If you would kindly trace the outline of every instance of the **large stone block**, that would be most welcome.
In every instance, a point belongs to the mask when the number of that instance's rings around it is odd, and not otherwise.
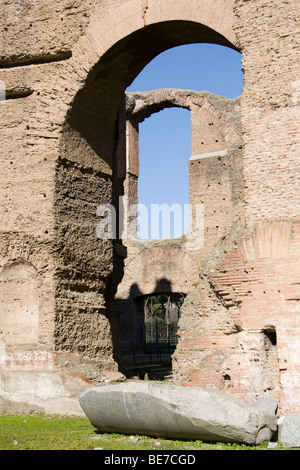
[[[295,414],[289,414],[284,417],[280,426],[279,427],[279,437],[284,447],[296,448],[300,448],[300,416]]]
[[[140,383],[129,382],[129,383],[89,389],[80,398],[80,405],[93,426],[102,432],[112,432],[149,435],[182,439],[199,439],[209,441],[237,442],[251,444],[259,444],[265,440],[269,440],[277,428],[275,415],[268,415],[258,408],[249,405],[226,393],[202,388],[139,382]]]

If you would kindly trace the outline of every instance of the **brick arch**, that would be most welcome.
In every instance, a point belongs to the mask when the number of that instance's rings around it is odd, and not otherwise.
[[[118,67],[118,74],[121,78],[125,70],[128,75],[126,86],[134,79],[146,64],[152,60],[155,56],[169,48],[185,44],[206,42],[222,45],[239,50],[239,44],[233,28],[234,20],[234,0],[203,0],[200,6],[198,1],[182,0],[135,0],[121,1],[118,6],[107,0],[100,2],[93,12],[89,26],[84,34],[73,47],[70,63],[73,74],[74,85],[73,90],[79,91],[91,71],[104,59],[105,65],[108,66],[106,56],[111,50],[114,54],[125,55],[127,69]],[[123,57],[118,57],[120,63]],[[118,61],[115,57],[115,66]],[[72,105],[72,101],[68,102]]]
[[[115,323],[112,304],[119,283],[122,277],[122,259],[112,240],[99,240],[96,235],[97,219],[97,207],[101,204],[117,203],[122,184],[116,170],[116,135],[118,128],[118,117],[125,90],[148,62],[168,48],[191,43],[213,43],[239,49],[233,29],[233,0],[205,1],[199,2],[187,0],[147,1],[128,0],[119,2],[102,1],[94,11],[85,34],[80,38],[72,50],[72,56],[68,62],[68,84],[62,82],[60,97],[62,111],[60,115],[65,117],[60,138],[60,152],[56,167],[56,190],[55,197],[58,257],[56,308],[58,313],[55,328],[55,350],[76,353],[83,350],[85,356],[108,363],[113,361]],[[84,328],[77,327],[84,311]]]
[[[189,90],[167,89],[159,89],[145,92],[131,92],[126,94],[127,110],[127,115],[136,122],[140,123],[153,114],[168,108],[176,107],[191,110],[195,107],[205,109],[209,115],[214,116],[217,120],[219,129],[228,145],[232,146],[241,143],[241,137],[240,120],[234,119],[233,115],[239,107],[239,98],[232,100],[206,92],[202,92]]]
[[[89,27],[85,35],[79,42],[86,47],[92,49],[100,57],[119,41],[139,30],[161,23],[181,21],[182,32],[181,37],[182,43],[190,42],[189,34],[193,34],[187,23],[203,25],[202,39],[204,43],[209,39],[214,42],[232,47],[238,48],[238,42],[233,28],[234,16],[234,0],[202,0],[201,6],[198,1],[182,0],[133,0],[121,1],[118,6],[108,0],[104,0],[96,7],[92,16]]]

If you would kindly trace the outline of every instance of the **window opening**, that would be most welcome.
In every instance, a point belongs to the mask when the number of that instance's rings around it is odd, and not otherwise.
[[[139,155],[140,171],[138,200],[147,210],[140,210],[138,216],[138,238],[143,239],[169,238],[181,236],[189,230],[189,210],[184,211],[184,206],[189,204],[188,165],[188,159],[191,155],[191,140],[190,119],[187,118],[188,110],[172,108],[153,115],[140,124],[140,142]],[[179,46],[169,49],[160,54],[147,65],[126,90],[132,92],[166,88],[205,91],[232,99],[240,96],[243,85],[243,74],[241,64],[241,54],[228,47],[212,44],[197,44]],[[168,204],[164,208],[167,213],[164,229],[162,222],[159,227],[151,224],[151,204]],[[174,211],[181,212],[177,206],[170,210],[171,204],[179,204],[185,222],[168,224],[169,217],[174,217]],[[180,153],[179,148],[182,152],[181,159],[175,156]],[[173,190],[176,196],[171,198]]]
[[[139,136],[140,140],[139,149],[140,174],[138,182],[138,202],[148,209],[140,213],[138,220],[139,227],[138,232],[139,239],[155,239],[179,237],[189,230],[189,186],[188,163],[191,153],[191,119],[189,110],[178,108],[170,108],[153,115],[140,124]]]

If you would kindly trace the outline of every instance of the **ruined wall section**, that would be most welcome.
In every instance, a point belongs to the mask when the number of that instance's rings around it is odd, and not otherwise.
[[[233,223],[238,220],[240,212],[243,206],[243,171],[241,149],[232,149],[194,156],[189,160],[190,186],[190,202],[193,208],[197,204],[203,204],[204,214],[204,246],[201,255],[201,264],[205,263],[206,257],[211,251],[222,237],[225,237],[231,230]],[[191,223],[195,223],[194,219],[195,215]]]
[[[43,271],[32,261],[38,279],[40,327],[37,349],[41,351],[45,347],[60,362],[57,352],[70,359],[70,350],[77,360],[101,359],[112,368],[116,367],[114,353],[112,300],[116,287],[114,267],[122,264],[122,257],[116,253],[124,247],[98,242],[95,231],[98,222],[97,215],[91,216],[99,196],[98,204],[115,201],[115,195],[121,192],[113,177],[117,115],[124,90],[151,59],[164,50],[170,47],[202,39],[226,45],[236,43],[232,27],[232,1],[220,0],[224,11],[217,9],[212,19],[208,8],[199,9],[197,3],[186,1],[170,1],[145,3],[134,0],[111,0],[93,1],[63,0],[59,2],[4,0],[0,2],[1,47],[0,79],[6,88],[6,100],[1,111],[1,144],[3,171],[1,175],[3,204],[1,208],[1,267],[5,269],[5,263],[23,263],[28,260],[27,253],[42,252],[45,262]],[[12,390],[14,397],[28,388],[30,397],[39,395],[32,389],[41,376],[37,372],[31,388],[29,375],[11,381],[11,375],[1,389]],[[40,364],[38,354],[34,354],[36,367],[42,372],[48,366]],[[90,194],[92,185],[99,188],[94,197]],[[78,315],[78,324],[72,312],[73,304]],[[22,369],[25,363],[19,356],[18,367]],[[93,341],[98,330],[99,346]],[[90,333],[93,338],[90,345],[87,340]],[[211,7],[211,1],[205,0],[205,5]],[[90,276],[86,268],[92,268]]]
[[[157,292],[176,292],[189,294],[198,282],[200,269],[206,262],[207,256],[236,220],[243,203],[243,178],[241,156],[241,133],[239,117],[239,99],[231,100],[204,92],[186,90],[162,89],[145,92],[127,93],[127,106],[126,159],[127,165],[124,192],[126,204],[130,207],[138,202],[137,193],[139,157],[138,124],[156,112],[169,107],[181,107],[191,110],[192,144],[193,154],[188,162],[189,170],[189,185],[191,216],[191,226],[188,234],[173,239],[141,241],[137,239],[137,224],[136,213],[132,212],[127,219],[132,236],[122,241],[128,250],[124,268],[124,276],[118,287],[115,301],[123,351],[129,354],[134,342],[136,352],[142,347],[134,337],[138,317],[140,322],[140,314],[134,300],[141,296]]]
[[[243,211],[244,191],[241,127],[240,122],[240,97],[232,101],[222,97],[215,97],[217,105],[209,100],[199,107],[194,102],[191,109],[192,129],[192,155],[189,162],[190,203],[192,207],[203,203],[204,217],[204,248],[198,255],[200,257],[199,264],[203,265],[207,256],[222,237],[226,236],[227,232],[231,230],[232,225],[241,215]],[[195,214],[192,218],[192,224],[195,224]]]
[[[193,385],[204,385],[219,389],[227,388],[232,393],[250,402],[259,396],[267,393],[279,400],[281,413],[299,410],[297,387],[299,352],[298,302],[299,294],[297,278],[299,277],[299,237],[298,226],[283,222],[261,223],[251,230],[246,229],[244,225],[238,224],[211,253],[201,274],[198,287],[187,298],[184,304],[180,324],[180,337],[179,346],[174,356],[174,375],[178,381]]]
[[[128,204],[137,203],[137,180],[133,183],[132,178],[138,178],[138,138],[137,129],[138,123],[143,121],[152,114],[168,107],[181,107],[191,110],[192,136],[192,155],[189,162],[189,191],[191,212],[191,231],[180,239],[161,243],[175,248],[179,246],[187,258],[185,266],[191,266],[190,273],[184,269],[185,274],[181,273],[183,292],[187,292],[197,280],[197,269],[205,260],[207,255],[239,215],[243,202],[243,176],[241,156],[241,131],[239,117],[239,99],[231,100],[204,92],[199,92],[187,90],[161,89],[148,92],[127,93],[127,175],[125,179],[125,196],[128,200]],[[160,243],[157,239],[155,243],[140,242],[135,238],[124,241],[129,253],[126,263],[127,267],[139,252],[144,252],[148,245],[152,249]],[[197,204],[204,210],[204,241],[200,234],[196,235],[197,224],[195,222]],[[135,282],[133,277],[126,274],[117,292],[129,293],[130,282]],[[149,282],[152,286],[149,290],[146,286],[146,277],[142,275],[143,267],[139,275],[135,275],[143,287],[141,290],[150,292],[154,282]],[[177,272],[174,268],[171,280],[177,278]],[[139,269],[139,263],[134,263],[135,271]],[[133,120],[137,125],[132,126]],[[202,224],[202,219],[197,222]]]
[[[279,394],[281,410],[299,410],[299,209],[299,131],[299,36],[297,31],[300,5],[295,1],[255,0],[203,0],[203,8],[188,0],[148,0],[147,4],[133,0],[124,0],[39,2],[6,0],[1,2],[1,60],[0,80],[6,84],[6,103],[0,103],[2,164],[1,179],[2,188],[0,253],[2,298],[9,307],[14,301],[6,295],[8,284],[21,286],[28,281],[39,291],[39,331],[37,344],[7,345],[1,341],[1,393],[12,394],[16,401],[36,400],[41,390],[36,386],[49,368],[55,367],[53,353],[56,343],[67,356],[72,346],[67,339],[67,330],[76,341],[76,354],[80,361],[87,345],[84,313],[78,325],[68,313],[74,299],[78,313],[85,300],[93,312],[87,323],[92,329],[101,316],[105,333],[99,353],[105,352],[107,361],[114,367],[112,329],[109,319],[96,308],[96,290],[101,309],[105,298],[108,307],[115,285],[112,281],[113,257],[112,249],[104,244],[103,266],[97,270],[93,261],[93,250],[99,253],[94,237],[87,236],[87,257],[79,250],[75,258],[71,244],[76,238],[70,226],[70,217],[74,220],[75,232],[84,236],[96,203],[85,191],[82,204],[71,199],[88,181],[87,174],[100,187],[98,195],[114,196],[113,161],[116,116],[123,92],[143,67],[157,54],[170,47],[191,42],[211,42],[239,48],[243,54],[245,84],[241,105],[242,117],[245,189],[245,210],[241,213],[247,225],[237,224],[216,247],[202,275],[206,296],[201,302],[197,292],[197,312],[191,304],[181,331],[182,341],[186,330],[190,338],[178,348],[176,369],[184,383],[220,384],[221,376],[231,392],[250,397],[265,393]],[[57,409],[57,397],[65,387],[65,378],[53,376],[59,386],[41,401],[50,412]],[[194,322],[199,321],[206,301],[216,313],[193,335]],[[204,380],[214,363],[219,364],[217,381]],[[88,292],[83,291],[85,264],[93,269],[94,278],[87,276]],[[91,115],[97,120],[99,135],[96,141],[90,130]],[[196,354],[211,353],[204,369]],[[55,332],[55,314],[58,321],[68,322]],[[25,265],[30,266],[28,279],[21,274]],[[185,368],[187,361],[194,353],[196,361]],[[19,373],[20,369],[39,372],[35,375]],[[69,194],[64,193],[61,182],[66,182]],[[210,335],[210,341],[205,343],[201,333]],[[97,353],[93,342],[88,355]],[[103,94],[95,98],[94,90],[103,90]],[[67,234],[71,241],[62,246]],[[38,307],[33,294],[32,307]],[[256,377],[263,377],[263,382],[255,382]],[[27,309],[25,301],[20,310]],[[83,218],[87,210],[88,222]],[[225,354],[228,362],[221,362]]]
[[[2,273],[13,270],[12,278],[9,282],[19,290],[24,282],[19,275],[22,271],[22,266],[29,264],[35,273],[32,277],[32,281],[35,285],[35,293],[30,304],[24,296],[20,297],[18,309],[19,313],[33,308],[37,317],[37,333],[33,336],[35,340],[30,342],[20,339],[19,343],[12,345],[2,336],[5,351],[3,365],[4,370],[16,370],[20,369],[43,370],[53,369],[55,360],[53,353],[54,316],[55,306],[54,296],[55,292],[53,245],[55,230],[53,203],[54,197],[54,184],[55,162],[58,153],[59,125],[65,106],[59,98],[60,86],[56,87],[65,61],[59,63],[19,67],[12,66],[0,69],[0,79],[5,83],[6,99],[0,103],[1,123],[1,210],[0,264]],[[3,299],[9,311],[8,315],[13,319],[16,302]],[[1,281],[2,296],[6,297],[7,278]],[[1,316],[0,325],[5,315],[4,311]]]
[[[270,394],[279,400],[281,414],[299,411],[299,201],[299,161],[296,150],[299,146],[299,101],[298,97],[299,83],[299,36],[296,25],[299,14],[299,5],[292,1],[279,4],[273,1],[244,2],[237,0],[235,10],[236,18],[235,29],[243,56],[243,61],[245,85],[241,99],[241,121],[243,133],[243,159],[245,190],[245,204],[241,211],[241,219],[211,253],[203,270],[198,287],[186,300],[182,314],[179,346],[173,358],[175,379],[182,383],[205,385],[217,388],[224,388],[250,402],[262,394]],[[211,315],[206,309],[210,305]],[[199,324],[198,334],[194,333]]]
[[[94,145],[95,140],[71,121],[66,119],[75,95],[83,85],[87,72],[100,56],[93,50],[85,51],[86,43],[78,38],[86,31],[95,2],[62,2],[58,4],[42,2],[1,2],[1,20],[3,28],[0,68],[0,79],[5,86],[5,101],[0,103],[2,168],[1,175],[1,219],[0,264],[4,276],[8,269],[16,269],[16,274],[10,282],[22,285],[22,279],[18,282],[18,267],[29,261],[36,273],[33,277],[38,303],[38,330],[34,343],[10,345],[3,336],[5,351],[5,367],[10,369],[51,370],[61,363],[59,353],[73,352],[75,364],[82,354],[88,360],[102,360],[104,365],[115,368],[111,321],[107,314],[113,290],[107,292],[107,279],[113,270],[113,250],[111,242],[100,243],[96,235],[97,221],[96,211],[99,203],[112,202],[112,161],[102,160],[97,153],[113,153],[111,149],[101,150]],[[83,108],[83,127],[87,126],[89,118]],[[3,278],[3,296],[7,297],[6,292],[7,280]],[[42,270],[35,256],[43,258]],[[26,298],[19,310],[28,306]],[[11,354],[17,354],[18,360],[11,359]],[[100,252],[104,263],[98,262]],[[90,340],[93,331],[95,340]]]
[[[85,90],[78,94],[64,126],[60,142],[60,157],[57,162],[55,180],[55,208],[57,260],[56,277],[57,281],[56,300],[55,346],[60,353],[73,353],[76,363],[76,354],[90,361],[94,361],[97,367],[117,369],[118,348],[112,304],[116,288],[116,282],[113,276],[114,266],[118,267],[114,260],[114,235],[103,236],[98,234],[98,227],[103,217],[102,208],[115,202],[116,194],[114,179],[115,166],[114,157],[116,146],[114,139],[106,137],[107,133],[111,136],[115,135],[120,96],[116,95],[113,99],[107,91],[109,77],[105,76],[103,83],[100,70],[100,84],[95,76],[91,76]]]
[[[36,242],[32,237],[25,234],[14,234],[14,238],[2,232],[0,239],[1,243],[0,281],[0,327],[1,371],[32,370],[52,370],[55,366],[55,359],[53,355],[53,317],[54,303],[53,298],[54,284],[51,274],[52,262],[47,245],[41,242]]]
[[[245,85],[242,98],[241,115],[243,129],[245,182],[245,214],[250,234],[242,245],[248,247],[247,255],[242,256],[247,266],[252,264],[253,271],[262,284],[251,288],[253,298],[246,296],[241,308],[241,317],[247,329],[256,328],[256,321],[263,330],[269,324],[276,330],[277,336],[278,367],[280,384],[280,405],[282,410],[299,411],[299,396],[297,391],[300,379],[299,370],[299,276],[299,223],[300,213],[299,192],[300,170],[298,154],[300,141],[299,128],[300,117],[299,96],[299,52],[300,36],[298,27],[300,11],[299,3],[292,1],[281,3],[270,1],[242,2],[237,0],[235,10],[236,20],[235,29],[244,57],[243,64],[245,71]],[[254,248],[254,252],[249,250],[249,242]]]

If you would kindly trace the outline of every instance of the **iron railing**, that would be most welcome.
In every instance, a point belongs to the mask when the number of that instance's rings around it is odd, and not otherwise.
[[[148,352],[155,349],[161,352],[171,353],[175,350],[178,340],[177,334],[178,326],[177,324],[166,324],[164,320],[155,319],[154,321],[145,323],[146,348],[146,352]]]

